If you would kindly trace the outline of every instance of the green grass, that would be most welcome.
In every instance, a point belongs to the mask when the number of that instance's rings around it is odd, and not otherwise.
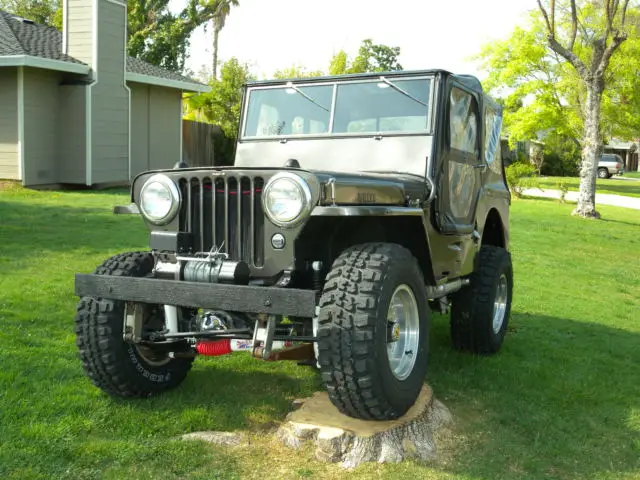
[[[640,179],[640,172],[626,172],[624,175],[628,177],[633,178]]]
[[[309,447],[295,453],[281,446],[265,433],[286,415],[291,399],[305,396],[322,387],[318,376],[311,369],[286,362],[264,363],[240,354],[214,359],[199,359],[183,386],[158,398],[130,401],[111,399],[92,386],[82,372],[74,344],[73,319],[77,298],[73,296],[73,274],[92,271],[104,258],[119,252],[147,248],[147,238],[141,220],[134,216],[113,216],[111,206],[128,202],[123,192],[81,193],[32,192],[14,188],[0,193],[0,478],[114,478],[208,479],[213,478],[343,478],[347,475],[336,466],[316,462]],[[516,281],[512,321],[504,349],[496,356],[481,359],[451,350],[446,318],[434,315],[428,381],[456,418],[454,433],[447,441],[442,460],[426,467],[410,462],[399,465],[364,465],[348,475],[357,478],[533,479],[640,479],[640,217],[636,211],[600,206],[604,221],[588,221],[569,216],[573,206],[545,200],[516,200],[512,207],[512,248]],[[242,431],[251,434],[251,446],[234,449],[173,440],[178,434],[200,430]]]
[[[617,177],[613,177],[609,179],[597,179],[596,188],[596,193],[614,194],[618,195],[634,197],[640,197],[640,181],[633,181],[625,180]],[[564,182],[567,184],[569,191],[578,191],[580,179],[577,177],[540,177],[537,179],[541,188],[545,189],[558,189],[558,182]],[[640,178],[640,173],[636,176],[625,173],[624,177]]]

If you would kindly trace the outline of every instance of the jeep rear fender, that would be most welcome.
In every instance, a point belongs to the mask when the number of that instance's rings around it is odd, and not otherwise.
[[[482,245],[490,245],[507,248],[508,240],[505,234],[506,230],[501,216],[497,209],[492,208],[487,215],[482,230]]]

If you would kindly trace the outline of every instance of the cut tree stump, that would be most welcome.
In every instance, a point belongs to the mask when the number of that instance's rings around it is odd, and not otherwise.
[[[452,422],[451,412],[441,402],[434,398],[432,389],[425,384],[416,402],[406,414],[398,419],[387,421],[372,421],[355,419],[340,413],[330,401],[326,392],[315,392],[312,397],[295,401],[294,404],[298,409],[288,414],[285,421],[277,430],[277,436],[287,447],[298,449],[307,441],[313,441],[316,446],[315,456],[319,460],[329,462],[340,462],[343,468],[353,468],[364,462],[395,463],[408,459],[413,459],[424,462],[436,459],[436,445],[434,437],[437,431]]]

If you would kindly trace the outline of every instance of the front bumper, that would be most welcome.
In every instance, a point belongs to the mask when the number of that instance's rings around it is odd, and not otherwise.
[[[304,317],[310,318],[315,315],[316,299],[316,291],[274,287],[264,287],[192,282],[174,280],[86,274],[75,274],[75,294],[80,297],[86,296],[153,304],[170,305],[192,308],[213,308],[228,311]]]

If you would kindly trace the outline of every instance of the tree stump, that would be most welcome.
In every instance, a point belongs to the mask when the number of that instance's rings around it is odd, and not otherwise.
[[[398,419],[387,421],[374,421],[354,419],[340,413],[330,401],[326,392],[315,392],[312,397],[296,401],[294,405],[300,405],[299,409],[288,414],[285,421],[277,430],[277,436],[287,447],[298,449],[307,441],[313,441],[316,447],[315,456],[318,460],[330,462],[341,462],[341,466],[348,469],[353,468],[364,462],[395,463],[411,458],[423,462],[436,459],[436,446],[434,438],[436,431],[452,422],[451,413],[443,404],[433,397],[432,389],[425,384],[416,402],[406,414]]]

